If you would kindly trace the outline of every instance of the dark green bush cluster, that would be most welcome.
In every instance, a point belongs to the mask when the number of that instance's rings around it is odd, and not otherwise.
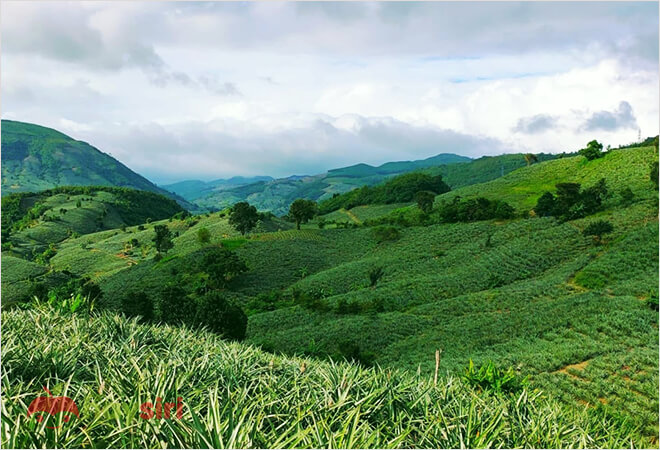
[[[479,388],[484,391],[490,391],[497,394],[506,393],[516,393],[522,391],[528,383],[527,377],[521,379],[514,371],[511,367],[506,370],[497,367],[492,361],[488,361],[484,364],[477,368],[474,364],[471,359],[469,365],[462,378],[469,384]]]
[[[401,238],[401,233],[398,228],[391,226],[379,226],[374,228],[372,232],[377,243],[380,243],[390,241],[395,241]]]
[[[562,183],[556,184],[556,195],[546,191],[539,199],[534,209],[535,214],[542,217],[553,216],[563,221],[577,219],[594,213],[601,209],[604,201],[608,198],[609,194],[605,179],[600,179],[595,185],[588,188],[582,189],[580,183]]]
[[[243,340],[247,326],[247,317],[241,308],[228,299],[222,291],[211,291],[204,295],[196,297],[187,294],[185,290],[177,285],[171,284],[158,291],[154,298],[141,291],[130,291],[121,299],[122,311],[128,316],[139,316],[143,322],[154,320],[160,322],[178,325],[203,326],[230,339]]]
[[[384,300],[380,298],[373,299],[375,300],[358,302],[356,301],[348,302],[344,299],[339,299],[335,312],[341,315],[372,313],[379,313],[385,311],[384,304]]]
[[[444,182],[441,175],[434,176],[417,172],[413,172],[398,176],[379,185],[371,187],[365,186],[343,194],[338,195],[323,201],[319,205],[319,214],[323,215],[341,208],[349,209],[357,206],[371,204],[386,204],[408,202],[413,201],[417,193],[421,191],[428,191],[437,195],[450,191],[450,187]]]
[[[268,311],[273,311],[277,309],[288,307],[294,305],[292,297],[283,295],[282,291],[274,289],[273,290],[259,294],[248,301],[245,310],[248,315]]]
[[[437,213],[441,222],[453,223],[456,222],[469,222],[494,219],[510,219],[515,217],[515,210],[512,206],[505,202],[500,200],[492,200],[482,197],[467,199],[464,200],[459,197],[455,197],[452,202],[445,202],[440,205]]]
[[[589,224],[584,230],[583,233],[584,236],[594,236],[598,240],[600,240],[604,234],[608,234],[612,232],[614,228],[612,224],[608,221],[603,220],[599,220]]]

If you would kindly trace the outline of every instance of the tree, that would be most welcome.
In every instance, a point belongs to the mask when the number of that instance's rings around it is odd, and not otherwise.
[[[589,161],[599,158],[604,155],[602,154],[603,145],[595,140],[593,140],[588,143],[586,148],[582,149],[578,152],[581,155],[585,156]]]
[[[304,199],[296,199],[291,205],[289,211],[289,216],[293,218],[296,224],[297,229],[300,230],[301,223],[306,223],[315,216],[318,210],[317,203],[313,201]]]
[[[256,207],[251,205],[247,202],[237,202],[231,209],[229,219],[229,224],[233,226],[238,231],[243,235],[251,231],[255,227],[259,217]]]
[[[655,149],[655,152],[658,153],[659,147],[659,136],[656,136],[653,141],[653,145]]]
[[[603,220],[599,220],[589,224],[583,232],[583,236],[594,236],[595,243],[600,243],[603,235],[610,233],[614,230],[613,226],[610,222]]]
[[[425,214],[429,214],[433,210],[433,206],[435,199],[435,193],[428,191],[420,191],[416,193],[415,198],[418,206],[420,210],[422,210]]]
[[[531,153],[527,153],[523,155],[527,165],[528,166],[536,162],[538,162],[538,160],[537,156]]]
[[[158,253],[167,253],[168,250],[172,249],[174,245],[172,241],[173,236],[170,230],[166,225],[155,225],[154,227],[155,235],[153,239],[156,249]]]
[[[197,239],[200,244],[205,244],[209,242],[210,240],[211,234],[207,228],[203,227],[201,227],[197,232]]]

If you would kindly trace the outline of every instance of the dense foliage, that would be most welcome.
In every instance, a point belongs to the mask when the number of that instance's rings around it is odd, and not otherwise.
[[[535,214],[542,217],[550,216],[554,216],[562,220],[572,220],[592,214],[598,211],[610,194],[605,179],[602,178],[594,185],[588,188],[582,189],[580,183],[560,183],[556,185],[556,196],[549,192],[545,192],[539,199],[534,209]]]
[[[164,448],[405,448],[512,447],[567,448],[596,447],[616,448],[651,445],[637,436],[635,425],[603,409],[570,409],[527,389],[511,397],[476,390],[455,377],[441,377],[436,387],[428,377],[386,368],[368,368],[346,363],[325,363],[310,359],[275,356],[244,345],[223,341],[213,334],[167,326],[143,325],[109,313],[87,315],[66,313],[45,307],[2,312],[2,367],[3,423],[1,441],[4,448]],[[55,395],[71,397],[81,409],[81,416],[63,424],[61,417],[39,423],[25,415],[30,401],[43,393],[44,385]],[[157,397],[169,402],[182,398],[182,419],[141,420],[140,405]],[[46,426],[63,425],[54,430]]]
[[[250,232],[255,227],[259,217],[256,207],[253,206],[246,202],[237,202],[231,209],[229,217],[229,223],[238,231],[243,235]]]

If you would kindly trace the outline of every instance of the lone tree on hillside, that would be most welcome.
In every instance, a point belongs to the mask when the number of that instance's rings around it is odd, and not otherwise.
[[[425,214],[429,214],[433,210],[433,206],[435,199],[435,193],[428,191],[420,191],[416,193],[415,198],[418,206]]]
[[[527,166],[529,166],[534,163],[539,161],[536,155],[531,153],[526,153],[528,154],[524,154],[524,158],[526,162]]]
[[[583,236],[593,236],[596,243],[598,244],[601,242],[603,234],[607,234],[612,232],[614,228],[610,222],[603,220],[598,220],[588,225],[583,232]]]
[[[306,223],[315,216],[318,210],[317,203],[311,200],[301,199],[296,199],[291,205],[289,211],[289,216],[293,218],[296,224],[297,229],[300,230],[300,223]]]
[[[582,149],[578,152],[581,155],[585,156],[589,161],[599,158],[604,155],[602,154],[603,145],[595,140],[593,140],[588,143],[586,148]]]
[[[210,231],[206,228],[205,227],[201,227],[197,232],[197,239],[200,244],[205,244],[209,242],[210,240],[211,235]]]
[[[154,227],[155,235],[153,239],[158,254],[163,253],[167,253],[168,250],[172,249],[174,245],[172,241],[173,234],[166,225],[155,225]]]
[[[233,226],[238,231],[243,235],[251,231],[255,226],[259,219],[259,215],[255,206],[250,205],[248,202],[237,202],[231,209],[229,220],[229,224]]]

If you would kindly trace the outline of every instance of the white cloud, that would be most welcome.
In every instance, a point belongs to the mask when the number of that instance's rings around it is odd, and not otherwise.
[[[164,3],[149,2],[89,3],[19,2],[2,5],[2,92],[4,116],[56,127],[112,153],[133,168],[157,177],[200,176],[313,173],[338,165],[426,157],[443,151],[474,155],[523,150],[557,152],[579,148],[594,137],[614,146],[635,140],[638,126],[645,136],[658,133],[658,5],[650,3],[296,3]],[[609,117],[617,126],[593,127]]]

